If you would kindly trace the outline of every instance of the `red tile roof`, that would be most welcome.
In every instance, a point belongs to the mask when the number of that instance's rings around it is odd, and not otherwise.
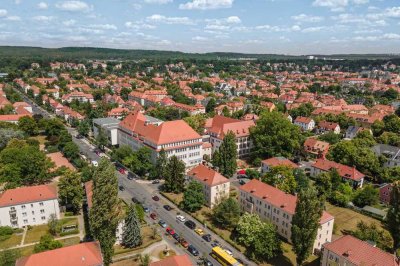
[[[223,116],[217,115],[211,118],[206,121],[206,128],[208,128],[208,132],[216,134],[221,140],[230,130],[234,133],[236,137],[242,137],[250,135],[249,129],[256,124],[251,120],[246,121],[230,118]]]
[[[313,120],[312,119],[308,117],[304,117],[298,116],[295,120],[295,122],[300,123],[308,124],[309,123]]]
[[[70,246],[48,251],[43,252],[31,255],[27,257],[21,258],[16,261],[16,266],[42,266],[46,265],[69,266],[99,266],[103,265],[103,261],[99,244],[96,242],[89,242]]]
[[[204,165],[200,164],[188,172],[187,175],[192,177],[199,181],[199,182],[204,183],[209,186],[214,186],[229,182],[229,180],[222,175],[216,171]]]
[[[191,261],[188,255],[184,254],[185,255],[178,255],[166,258],[162,260],[155,262],[150,263],[150,266],[190,266],[194,265]]]
[[[324,248],[338,255],[346,258],[350,262],[355,265],[374,266],[398,266],[399,264],[396,259],[393,255],[373,246],[366,242],[358,239],[350,235],[345,235],[330,243],[323,244]]]
[[[93,187],[93,182],[92,180],[85,183],[85,190],[87,202],[87,204],[89,208],[89,210],[92,206]]]
[[[262,161],[262,163],[263,163],[271,167],[282,166],[280,165],[288,166],[294,168],[298,168],[298,165],[294,163],[288,159],[287,159],[283,157],[274,157]]]
[[[295,213],[296,204],[297,200],[297,196],[292,195],[284,192],[274,187],[260,181],[256,179],[254,179],[239,187],[240,190],[250,193],[262,201],[267,202],[283,210],[292,215]],[[322,216],[320,220],[320,224],[322,224],[334,218],[334,217],[324,210]]]
[[[352,167],[331,161],[322,159],[318,159],[312,166],[321,170],[328,171],[332,169],[337,169],[338,172],[340,176],[357,181],[360,181],[363,177],[364,179],[365,175],[357,170],[353,167]]]
[[[0,195],[0,207],[11,206],[16,205],[33,202],[44,201],[48,200],[57,199],[57,191],[55,187],[51,185],[37,185],[39,186],[22,187],[14,189],[7,190]]]

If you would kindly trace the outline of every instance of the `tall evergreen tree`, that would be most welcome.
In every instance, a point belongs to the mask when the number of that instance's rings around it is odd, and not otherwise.
[[[232,177],[236,170],[237,166],[237,148],[235,135],[231,130],[225,136],[222,143],[218,149],[218,153],[214,155],[213,160],[213,165],[219,167],[219,172],[223,175],[228,177]]]
[[[137,214],[135,205],[131,204],[129,207],[126,218],[125,217],[122,236],[122,242],[125,247],[132,248],[136,247],[142,244],[142,238],[141,233],[140,222]]]
[[[314,242],[316,238],[320,220],[323,211],[324,201],[318,198],[318,194],[314,187],[309,186],[299,191],[296,208],[292,221],[292,234],[291,239],[293,244],[293,248],[296,255],[296,259],[297,265],[302,265],[305,260],[311,255]]]
[[[185,164],[179,159],[175,156],[172,156],[168,161],[165,173],[165,177],[164,190],[167,192],[171,192],[178,193],[183,192],[184,188],[184,184],[185,178],[184,174],[185,172]]]
[[[386,221],[388,230],[390,233],[393,239],[393,250],[396,251],[400,246],[400,185],[399,181],[398,181],[393,184],[393,185],[390,198],[390,207],[386,217]]]
[[[121,207],[118,195],[118,183],[114,166],[106,159],[102,158],[93,175],[93,185],[92,208],[90,209],[89,218],[92,235],[100,242],[104,263],[105,265],[109,265],[112,261],[112,257],[114,252],[113,247],[116,240],[116,230],[119,219],[120,221]]]

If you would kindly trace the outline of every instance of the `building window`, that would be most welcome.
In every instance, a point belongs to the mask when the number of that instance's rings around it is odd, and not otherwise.
[[[33,208],[33,204],[31,204],[32,209]]]
[[[21,208],[24,209],[27,207],[24,205],[22,205]]]
[[[26,217],[28,215],[26,214],[28,213],[24,212],[22,213],[23,217]]]
[[[40,213],[42,214],[46,211],[43,209],[39,211],[41,212]]]
[[[32,215],[36,214],[34,213],[36,212],[32,211]]]
[[[40,202],[39,205],[42,206],[45,204],[42,202]]]
[[[43,216],[42,215],[41,220],[45,220],[46,218],[47,217]]]
[[[27,224],[29,222],[27,221],[29,220],[25,219],[23,220],[24,224]]]

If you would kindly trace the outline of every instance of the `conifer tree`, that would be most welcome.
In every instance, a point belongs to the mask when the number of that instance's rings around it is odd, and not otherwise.
[[[396,251],[400,246],[400,183],[396,181],[393,185],[390,198],[390,205],[389,210],[387,214],[386,221],[388,230],[390,233],[393,239],[393,250]]]
[[[185,172],[185,164],[179,159],[175,156],[171,156],[173,157],[169,158],[165,173],[165,178],[164,189],[166,192],[170,192],[177,193],[183,192],[184,188],[184,184],[185,178],[184,174]]]
[[[232,177],[236,170],[237,166],[237,151],[236,138],[233,132],[229,131],[225,136],[222,143],[219,147],[217,152],[214,153],[213,160],[213,165],[219,168],[219,172],[223,175],[227,177]]]
[[[135,206],[131,204],[129,207],[126,218],[125,217],[122,236],[122,242],[125,247],[132,248],[136,247],[142,244],[142,240],[140,224],[136,210]]]

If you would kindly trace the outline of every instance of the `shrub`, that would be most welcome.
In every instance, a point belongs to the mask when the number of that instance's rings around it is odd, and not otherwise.
[[[11,227],[7,226],[0,226],[0,236],[12,235],[14,231]]]

